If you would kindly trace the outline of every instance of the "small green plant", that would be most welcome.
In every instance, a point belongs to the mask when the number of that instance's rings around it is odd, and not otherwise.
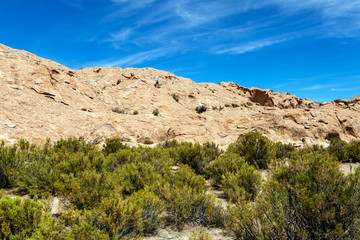
[[[149,145],[155,143],[150,139],[146,139],[144,140],[144,144],[145,144]]]
[[[249,102],[246,102],[246,105],[249,106],[253,106],[253,103]]]
[[[155,88],[161,88],[162,84],[163,83],[161,83],[157,80],[155,84],[154,85]]]
[[[179,97],[176,93],[172,93],[171,95],[173,99],[177,102],[179,102]]]
[[[125,110],[118,108],[120,107],[115,107],[111,109],[113,110],[112,111],[116,113],[123,114],[125,114]]]
[[[195,111],[199,114],[203,113],[207,111],[207,107],[204,105],[200,105],[202,106],[197,106],[195,109]]]
[[[192,236],[188,239],[191,240],[213,240],[213,239],[207,232],[205,228],[204,228],[199,231],[192,231]]]
[[[230,107],[230,104],[225,104],[225,107],[228,108]]]
[[[152,110],[154,111],[152,112],[154,116],[158,116],[159,114],[159,110],[158,109],[154,109],[156,110]]]
[[[240,106],[238,104],[234,103],[233,103],[230,105],[234,108],[238,108]]]
[[[138,115],[139,112],[136,110],[134,112],[133,110],[133,115]]]

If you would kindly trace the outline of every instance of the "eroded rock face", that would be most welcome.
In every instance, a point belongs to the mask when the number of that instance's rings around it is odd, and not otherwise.
[[[319,104],[307,99],[303,100],[293,95],[254,88],[246,88],[233,83],[225,82],[217,84],[211,83],[196,83],[189,79],[178,77],[170,73],[150,68],[136,69],[107,68],[99,67],[74,70],[24,51],[15,50],[0,44],[0,139],[12,144],[19,138],[26,138],[34,143],[43,143],[47,137],[53,140],[71,137],[80,137],[99,144],[107,137],[117,137],[131,144],[136,144],[146,139],[158,142],[167,139],[176,139],[180,141],[192,141],[201,142],[212,141],[223,147],[234,141],[241,135],[250,131],[259,131],[275,141],[292,142],[299,146],[310,144],[328,144],[328,138],[332,135],[348,141],[360,138],[360,96],[347,100],[338,100],[328,103]],[[207,108],[206,112],[199,114],[194,109],[204,104]],[[157,117],[153,113],[156,108],[160,112]]]

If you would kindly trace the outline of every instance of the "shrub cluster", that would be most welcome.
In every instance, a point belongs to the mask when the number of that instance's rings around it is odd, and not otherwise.
[[[222,209],[216,207],[214,197],[206,193],[205,178],[195,173],[205,169],[207,163],[216,158],[221,153],[215,144],[208,143],[203,145],[186,143],[168,142],[153,148],[140,147],[136,148],[131,148],[124,144],[118,139],[107,139],[102,150],[98,150],[95,146],[84,141],[72,139],[58,141],[53,144],[48,141],[43,147],[31,146],[23,140],[11,147],[0,144],[0,156],[1,188],[23,187],[29,194],[30,199],[13,201],[7,198],[0,198],[0,209],[4,207],[0,220],[3,225],[1,234],[2,238],[10,238],[14,236],[20,239],[43,235],[42,239],[49,239],[57,237],[68,239],[131,239],[154,233],[157,229],[165,224],[181,229],[185,224],[192,223],[201,224],[205,226],[224,225],[222,221]],[[63,210],[58,221],[54,221],[48,214],[48,210],[42,201],[55,196],[67,199],[69,203],[68,210]],[[171,166],[178,164],[178,170],[173,172]],[[31,215],[36,215],[40,222],[28,222],[35,221]],[[22,214],[32,217],[31,219],[23,218]],[[45,223],[49,225],[49,229],[43,229]]]
[[[359,162],[360,160],[360,141],[352,141],[348,143],[339,139],[333,138],[335,139],[331,139],[331,141],[330,145],[328,149],[330,153],[338,159],[338,161],[345,162]]]
[[[359,161],[360,141],[355,141],[348,143],[333,139],[328,149],[317,145],[297,150],[292,144],[275,143],[259,133],[253,132],[244,135],[228,147],[227,151],[221,151],[215,143],[196,144],[167,141],[152,148],[146,147],[129,147],[118,139],[107,139],[101,151],[94,145],[81,140],[74,139],[60,140],[54,143],[48,141],[42,147],[31,145],[27,141],[21,140],[13,146],[0,145],[0,189],[7,189],[19,187],[28,193],[29,197],[12,199],[4,195],[4,190],[0,190],[0,239],[136,239],[156,232],[159,227],[170,226],[180,230],[187,224],[194,224],[206,227],[225,227],[234,232],[238,239],[359,239],[360,205],[360,167],[355,173],[345,176],[339,169],[339,161]],[[47,198],[58,197],[68,200],[69,206],[61,212],[58,220],[50,216]],[[226,209],[218,204],[209,187],[223,191],[229,203]],[[204,231],[194,234],[193,239],[211,239]],[[260,179],[259,168],[263,169],[268,168],[267,179]]]
[[[254,201],[239,200],[231,210],[231,219],[229,226],[235,233],[238,239],[359,239],[359,210],[360,205],[359,196],[359,180],[360,168],[355,173],[345,176],[339,169],[338,163],[328,153],[310,152],[294,156],[288,161],[288,165],[284,164],[277,169],[273,169],[270,177]]]

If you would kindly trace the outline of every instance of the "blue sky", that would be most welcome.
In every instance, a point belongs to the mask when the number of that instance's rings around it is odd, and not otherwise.
[[[151,67],[172,72],[177,75],[190,78],[197,82],[213,82],[232,81],[247,88],[252,86],[284,92],[289,92],[303,98],[307,97],[319,102],[328,101],[339,98],[348,99],[360,94],[360,0],[186,0],[12,0],[2,2],[0,8],[0,22],[1,20],[0,42],[14,48],[27,50],[45,58],[51,59],[74,69],[91,66],[126,67]]]

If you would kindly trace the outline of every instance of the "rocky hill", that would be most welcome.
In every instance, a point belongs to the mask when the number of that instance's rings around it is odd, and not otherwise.
[[[231,82],[213,83],[196,83],[192,80],[176,76],[168,72],[147,68],[140,69],[132,68],[107,68],[99,67],[74,70],[24,51],[12,49],[0,44],[0,139],[10,144],[21,138],[25,138],[34,143],[41,143],[47,138],[54,140],[71,137],[82,138],[99,144],[107,137],[118,137],[131,145],[145,142],[159,142],[167,139],[202,142],[211,141],[225,147],[246,132],[259,131],[274,141],[291,142],[299,146],[309,144],[327,144],[330,138],[337,137],[347,141],[360,138],[360,95],[350,100],[337,100],[327,103],[317,103],[308,99],[301,99],[288,93],[281,93],[255,88],[246,88]]]

